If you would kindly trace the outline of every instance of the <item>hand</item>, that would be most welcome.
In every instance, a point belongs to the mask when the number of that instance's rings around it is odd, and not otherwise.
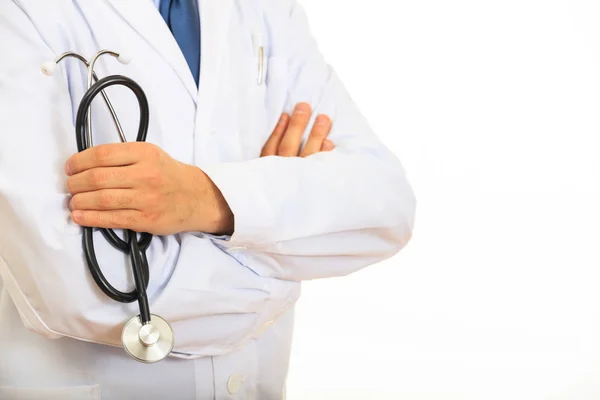
[[[296,156],[305,157],[323,151],[331,151],[335,146],[327,137],[331,129],[332,124],[330,118],[325,115],[319,115],[316,119],[309,137],[302,151],[300,151],[301,147],[302,136],[308,125],[312,113],[310,105],[306,103],[299,103],[296,107],[291,117],[286,113],[282,114],[278,124],[270,137],[264,146],[261,153],[261,157],[271,156],[298,157]]]
[[[233,216],[221,193],[207,176],[199,168],[179,162],[155,145],[140,142],[100,145],[71,156],[65,165],[65,173],[70,176],[67,183],[69,191],[73,196],[69,204],[74,222],[80,225],[92,227],[129,229],[139,232],[146,232],[159,235],[166,235],[188,231],[200,231],[210,233],[227,233],[233,229]]]

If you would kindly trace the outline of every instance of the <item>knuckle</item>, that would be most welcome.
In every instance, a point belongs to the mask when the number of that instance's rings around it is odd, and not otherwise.
[[[122,219],[126,225],[127,226],[132,226],[136,224],[137,223],[137,219],[134,215],[130,214],[129,214],[122,218]]]
[[[144,217],[144,219],[151,223],[154,223],[158,221],[160,217],[160,213],[158,212],[152,211],[148,211],[143,213]]]
[[[114,197],[108,192],[104,192],[100,194],[99,199],[98,201],[100,206],[104,208],[109,208],[114,202]]]
[[[161,149],[157,146],[153,144],[149,143],[144,143],[143,150],[145,158],[146,157],[152,160],[156,160],[160,159],[161,153]]]
[[[115,168],[112,172],[112,179],[118,182],[124,182],[127,178],[127,173],[126,173],[124,168]]]
[[[157,168],[149,168],[146,174],[147,174],[146,179],[149,184],[154,187],[159,186],[161,186],[163,182],[163,178],[161,170]]]
[[[105,179],[106,178],[104,173],[99,169],[94,169],[90,171],[89,172],[87,177],[89,183],[95,185],[102,183]]]
[[[289,131],[296,132],[303,132],[308,126],[310,120],[307,116],[306,118],[296,118],[291,121],[288,127],[288,128],[287,132],[291,132]]]
[[[133,199],[131,196],[125,195],[120,195],[116,197],[115,201],[118,206],[125,207],[131,205],[133,201]]]
[[[111,225],[117,228],[122,228],[126,226],[126,218],[122,215],[120,213],[112,212],[110,215],[109,220]]]
[[[97,161],[103,161],[107,159],[110,155],[111,151],[110,147],[106,146],[98,146],[92,148],[92,154],[93,158]]]
[[[124,223],[123,218],[119,215],[115,213],[111,213],[111,215],[109,219],[111,225],[117,228],[121,228],[124,227]]]

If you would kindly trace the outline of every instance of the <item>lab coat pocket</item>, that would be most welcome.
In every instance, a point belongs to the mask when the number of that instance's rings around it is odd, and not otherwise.
[[[95,385],[93,386],[83,386],[69,387],[47,388],[13,387],[0,387],[0,399],[5,400],[100,400],[101,396],[100,385]]]
[[[273,131],[282,113],[285,109],[285,102],[287,97],[288,77],[288,58],[283,56],[275,56],[265,57],[261,67],[260,58],[257,56],[247,59],[249,85],[242,109],[246,112],[241,119],[248,122],[243,126],[241,126],[243,151],[245,158],[256,158],[266,141]]]
[[[282,112],[284,111],[285,101],[287,97],[288,87],[288,57],[280,56],[273,56],[268,59],[268,73],[265,79],[267,90],[267,95],[265,101],[266,109],[271,112],[271,123],[274,125]]]

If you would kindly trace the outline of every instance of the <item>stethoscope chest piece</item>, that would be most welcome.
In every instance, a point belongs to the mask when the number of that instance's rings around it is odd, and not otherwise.
[[[168,323],[162,318],[152,314],[150,323],[143,325],[138,315],[130,319],[124,327],[122,333],[122,343],[127,354],[137,361],[145,363],[155,363],[160,361],[167,357],[172,351],[174,344],[174,337],[172,329]]]

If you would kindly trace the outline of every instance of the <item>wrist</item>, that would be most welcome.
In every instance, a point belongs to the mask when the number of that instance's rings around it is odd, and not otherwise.
[[[219,189],[206,173],[197,167],[192,167],[194,170],[194,188],[196,204],[193,220],[194,231],[202,232],[217,235],[229,235],[233,234],[234,228],[234,216],[227,202]]]

